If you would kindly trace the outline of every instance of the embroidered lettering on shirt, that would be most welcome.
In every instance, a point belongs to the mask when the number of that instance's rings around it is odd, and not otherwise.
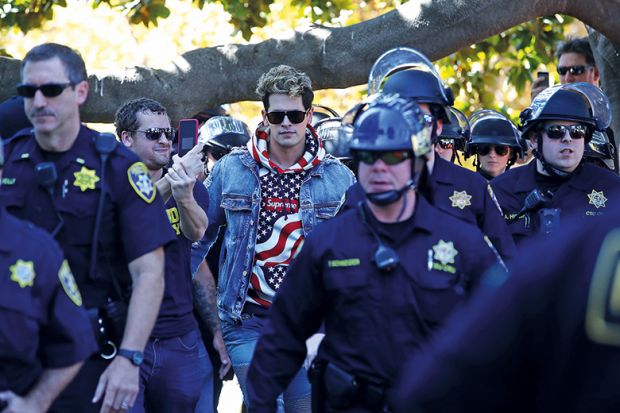
[[[8,178],[2,178],[1,183],[3,185],[14,185],[16,181],[16,178],[10,178],[6,177]]]
[[[361,262],[359,258],[348,258],[350,259],[330,260],[328,262],[328,267],[332,268],[343,267],[351,267],[358,266],[362,263]]]

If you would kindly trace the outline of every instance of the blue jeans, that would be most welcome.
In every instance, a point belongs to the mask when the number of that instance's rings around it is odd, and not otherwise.
[[[240,325],[234,324],[227,321],[222,321],[222,332],[224,341],[236,376],[239,382],[244,397],[244,401],[247,405],[246,382],[247,371],[249,367],[265,318],[246,314],[242,314],[242,321]],[[295,405],[296,401],[300,401],[304,399],[310,400],[311,388],[306,369],[302,367],[293,379],[283,394],[278,399],[278,413],[284,412],[284,406]]]
[[[208,353],[208,351],[205,357],[200,357],[200,368],[204,370],[205,374],[199,399],[195,409],[194,413],[214,413],[214,404],[213,400],[214,394],[214,368]]]
[[[195,329],[182,336],[167,338],[150,338],[145,348],[144,359],[140,369],[140,388],[134,407],[129,411],[133,413],[153,412],[170,413],[178,412],[183,413],[193,412],[199,399],[206,374],[204,360],[207,355],[200,333]]]

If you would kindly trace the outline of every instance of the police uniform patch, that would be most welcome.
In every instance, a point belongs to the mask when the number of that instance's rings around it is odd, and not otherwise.
[[[603,191],[599,192],[593,189],[591,193],[586,195],[587,196],[589,200],[589,204],[594,205],[597,209],[599,208],[606,207],[605,203],[606,203],[607,199],[604,195]]]
[[[59,270],[58,275],[59,279],[64,290],[67,295],[76,306],[82,306],[82,298],[80,292],[69,265],[65,258]]]
[[[458,251],[455,249],[452,241],[446,242],[440,239],[437,244],[432,247],[434,254],[434,258],[440,262],[444,265],[448,264],[452,264],[456,261],[454,260],[457,254],[458,256]]]
[[[456,207],[462,210],[467,206],[471,206],[471,200],[472,196],[465,191],[456,191],[455,189],[452,196],[449,197],[452,203],[451,206]]]
[[[19,284],[20,288],[24,288],[28,286],[32,287],[34,282],[35,275],[34,265],[32,261],[25,261],[18,259],[16,263],[10,266],[9,269],[11,273],[11,280]]]
[[[79,172],[74,172],[75,181],[74,181],[73,185],[79,187],[82,192],[83,192],[89,189],[94,190],[95,188],[95,184],[101,179],[96,175],[96,171],[87,168],[83,166]]]
[[[152,179],[148,173],[148,169],[143,162],[136,162],[128,168],[127,175],[128,173],[128,179],[130,184],[134,190],[145,202],[150,203],[154,200],[156,194],[154,184]]]

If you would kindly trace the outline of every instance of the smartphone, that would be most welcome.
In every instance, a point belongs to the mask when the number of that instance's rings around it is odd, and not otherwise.
[[[181,157],[191,150],[197,143],[198,131],[198,120],[194,119],[182,119],[179,121],[178,136],[178,155]]]
[[[542,84],[547,88],[551,86],[550,83],[550,81],[549,72],[545,71],[541,71],[537,72],[537,78],[541,78],[541,77],[545,79],[543,83]]]

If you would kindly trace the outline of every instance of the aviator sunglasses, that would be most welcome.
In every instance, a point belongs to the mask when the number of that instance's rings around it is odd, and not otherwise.
[[[302,123],[306,116],[307,111],[292,110],[294,111],[276,111],[268,112],[266,116],[271,124],[281,124],[284,120],[285,115],[293,124],[297,124]]]
[[[543,129],[548,137],[553,140],[562,140],[568,131],[572,139],[585,139],[588,135],[588,128],[582,124],[566,125],[556,124],[552,124],[543,128]]]
[[[74,86],[74,84],[70,82],[66,83],[50,83],[44,84],[37,86],[29,84],[19,84],[16,89],[19,96],[26,98],[33,98],[39,89],[45,97],[55,97],[60,95],[66,88],[70,86]]]
[[[142,132],[148,140],[153,141],[158,140],[163,133],[168,141],[172,141],[176,135],[176,131],[175,128],[149,128],[145,130],[132,130],[129,132]]]
[[[355,157],[363,163],[370,165],[374,164],[379,158],[387,165],[395,165],[402,162],[407,159],[411,157],[411,152],[407,151],[371,151],[362,150],[354,152]]]
[[[509,147],[504,145],[494,145],[485,144],[481,145],[477,145],[476,151],[479,155],[484,156],[488,155],[490,153],[491,149],[492,147],[494,151],[498,156],[504,156],[508,153],[509,149]]]
[[[586,69],[588,69],[592,68],[592,66],[580,65],[575,65],[571,66],[561,66],[557,67],[557,70],[558,74],[564,76],[567,72],[571,74],[572,75],[580,75],[584,73]]]

